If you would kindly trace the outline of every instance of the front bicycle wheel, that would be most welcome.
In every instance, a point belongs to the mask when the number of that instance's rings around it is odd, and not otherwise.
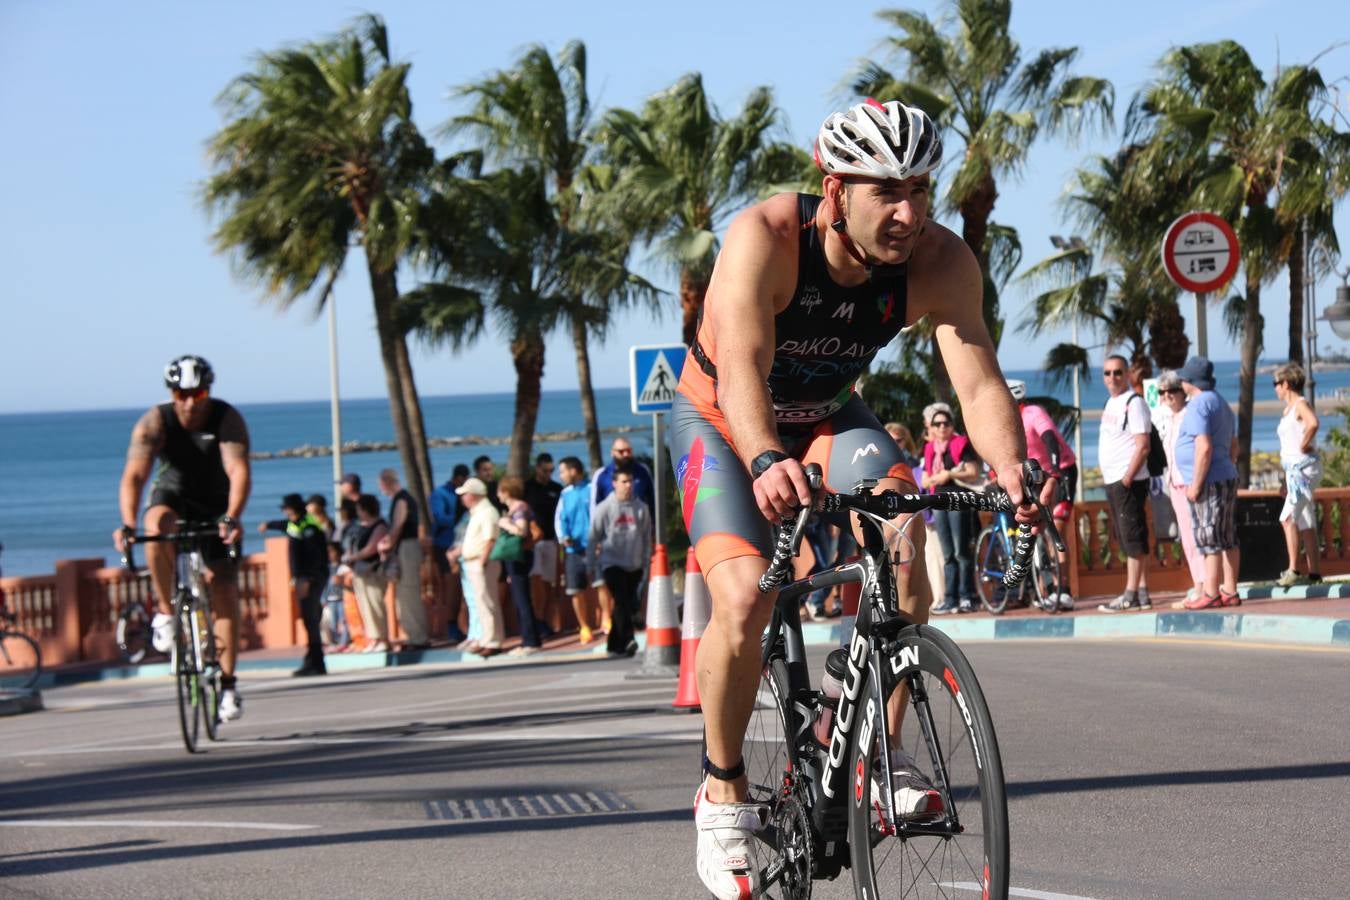
[[[983,529],[978,536],[975,547],[975,560],[977,568],[975,582],[976,591],[984,607],[992,614],[999,615],[1005,610],[1008,600],[1008,590],[1000,583],[1009,566],[1009,555],[998,525],[994,524]]]
[[[881,762],[882,742],[887,740],[881,713],[886,701],[877,697],[870,677],[859,701],[863,716],[852,759],[853,789],[850,793],[850,848],[856,895],[860,898],[949,898],[980,890],[985,898],[1007,898],[1009,879],[1009,835],[1003,772],[992,720],[972,668],[955,643],[934,628],[915,626],[905,629],[883,652],[882,692],[889,698],[897,686],[906,686],[898,724],[884,717],[914,761],[911,771],[932,786],[942,801],[929,803],[923,816],[892,815],[885,797],[887,785]]]
[[[1032,580],[1040,607],[1047,612],[1055,613],[1059,611],[1059,594],[1062,589],[1060,560],[1058,552],[1047,533],[1043,531],[1037,536],[1034,548],[1032,570]]]
[[[773,657],[764,669],[743,745],[743,755],[749,786],[747,802],[761,804],[768,809],[767,826],[761,834],[761,888],[763,896],[788,900],[807,900],[811,891],[811,833],[807,813],[805,788],[791,741],[793,719],[786,662],[780,657]]]
[[[41,675],[41,650],[36,640],[24,633],[12,631],[5,631],[0,634],[0,685],[16,687],[23,690],[30,690],[36,685]]]
[[[200,666],[192,631],[191,613],[180,605],[174,648],[173,668],[176,674],[177,696],[180,726],[186,749],[190,753],[197,752],[203,709]]]

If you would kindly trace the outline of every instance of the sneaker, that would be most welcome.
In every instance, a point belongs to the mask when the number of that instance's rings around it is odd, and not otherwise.
[[[1289,569],[1282,572],[1276,582],[1277,586],[1285,588],[1291,587],[1299,583],[1302,579],[1301,575],[1293,569]]]
[[[630,640],[624,651],[624,656],[631,658],[637,654],[639,648],[637,642],[634,640]]]
[[[322,664],[306,663],[292,672],[292,677],[309,677],[326,675],[326,667]]]
[[[1141,590],[1138,595],[1138,609],[1144,610],[1152,608],[1150,597],[1146,591]]]
[[[1100,612],[1113,613],[1125,611],[1130,611],[1139,608],[1137,599],[1133,599],[1123,594],[1108,603],[1099,604],[1097,608]]]
[[[955,613],[959,610],[959,605],[953,602],[945,601],[943,603],[930,607],[930,615],[943,615]]]
[[[151,622],[152,634],[152,643],[155,650],[161,653],[168,653],[172,651],[174,643],[174,616],[160,612],[156,612]]]
[[[972,600],[968,599],[962,599],[957,608],[957,612],[962,614],[973,613],[979,609],[979,604]]]
[[[533,655],[540,652],[540,647],[521,645],[513,649],[506,654],[511,657],[523,657]]]
[[[1073,611],[1075,608],[1075,601],[1071,594],[1066,592],[1058,594],[1058,604],[1060,609],[1064,611]]]
[[[829,618],[823,608],[811,607],[808,610],[809,619],[814,622],[821,622],[825,621]]]
[[[592,629],[586,626],[580,626],[579,631],[579,643],[583,645],[591,643],[594,639],[594,635]]]
[[[912,757],[903,748],[890,752],[891,783],[894,790],[894,813],[900,819],[909,820],[930,818],[941,813],[943,806],[941,795],[919,770]],[[882,787],[879,777],[872,778],[872,795],[874,802],[880,802]]]
[[[762,805],[750,803],[713,803],[706,798],[706,783],[699,786],[695,799],[694,810],[697,834],[697,871],[706,888],[719,900],[748,900],[760,894],[760,873],[756,834],[764,829],[767,823],[767,811]]]
[[[1305,577],[1308,584],[1316,584],[1321,583],[1323,579],[1320,573],[1315,572],[1311,572]]]
[[[221,691],[219,706],[219,716],[221,721],[233,721],[242,717],[243,711],[243,702],[236,688],[227,688]]]

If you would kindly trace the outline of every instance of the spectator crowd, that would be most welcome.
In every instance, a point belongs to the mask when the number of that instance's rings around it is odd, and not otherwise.
[[[283,516],[258,527],[287,536],[293,587],[306,633],[307,652],[297,676],[325,674],[325,653],[425,649],[435,638],[483,656],[535,654],[572,617],[584,646],[604,637],[611,658],[634,655],[653,548],[655,484],[623,437],[612,442],[610,462],[591,475],[578,457],[538,454],[529,477],[501,477],[490,456],[457,466],[429,498],[431,522],[422,524],[418,505],[391,468],[379,472],[375,493],[365,493],[358,473],[344,476],[335,518],[322,495],[287,494],[280,503]],[[1096,608],[1110,614],[1152,607],[1147,578],[1158,540],[1178,540],[1192,587],[1177,607],[1193,610],[1238,605],[1237,477],[1235,419],[1206,358],[1192,356],[1180,370],[1164,370],[1157,377],[1158,405],[1152,412],[1144,399],[1144,372],[1121,355],[1106,356],[1101,372],[1108,398],[1101,415],[1097,450],[1110,528],[1124,560],[1121,593]],[[1284,586],[1321,580],[1314,490],[1321,479],[1317,414],[1302,396],[1307,374],[1292,363],[1274,371],[1274,393],[1285,405],[1278,429],[1286,497],[1279,517],[1289,561],[1278,582]],[[926,492],[981,490],[991,479],[950,405],[937,401],[924,408],[919,440],[898,421],[885,425],[901,454],[900,475]],[[973,512],[936,511],[924,517],[924,558],[936,616],[978,610],[987,560],[976,559],[980,523]],[[1028,398],[1026,383],[1011,379],[1007,385],[1020,411],[1029,454],[1059,484],[1052,515],[1061,533],[1069,532],[1078,479],[1078,460],[1049,411]],[[815,571],[841,564],[857,551],[850,532],[814,519],[805,533]],[[838,590],[821,589],[804,600],[802,615],[819,622],[841,614]],[[1051,605],[1072,611],[1068,553],[1060,553],[1060,583],[1048,585]],[[521,637],[514,649],[504,651],[508,629]]]

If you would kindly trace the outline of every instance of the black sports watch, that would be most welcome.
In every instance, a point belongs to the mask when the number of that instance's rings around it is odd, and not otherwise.
[[[750,468],[752,479],[756,479],[775,463],[789,459],[789,455],[776,450],[767,450],[757,456],[751,461]]]
[[[227,515],[223,515],[218,519],[218,523],[226,526],[227,527],[234,527],[238,525],[237,521],[234,517]]]

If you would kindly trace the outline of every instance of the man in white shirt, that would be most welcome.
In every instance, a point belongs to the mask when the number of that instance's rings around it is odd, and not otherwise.
[[[1110,397],[1104,409],[1100,423],[1098,459],[1110,511],[1110,522],[1126,558],[1126,586],[1121,596],[1098,606],[1099,610],[1110,613],[1152,607],[1146,584],[1147,557],[1149,552],[1149,539],[1145,513],[1149,490],[1149,474],[1146,466],[1151,420],[1147,405],[1141,395],[1132,390],[1128,376],[1129,362],[1122,356],[1112,354],[1104,361],[1103,378]]]
[[[499,531],[500,514],[487,499],[487,486],[480,478],[470,477],[456,491],[469,513],[468,523],[462,543],[448,552],[449,561],[462,565],[466,583],[466,595],[471,592],[477,613],[481,638],[468,642],[462,649],[487,657],[500,653],[504,631],[496,590],[501,564],[489,557]]]

